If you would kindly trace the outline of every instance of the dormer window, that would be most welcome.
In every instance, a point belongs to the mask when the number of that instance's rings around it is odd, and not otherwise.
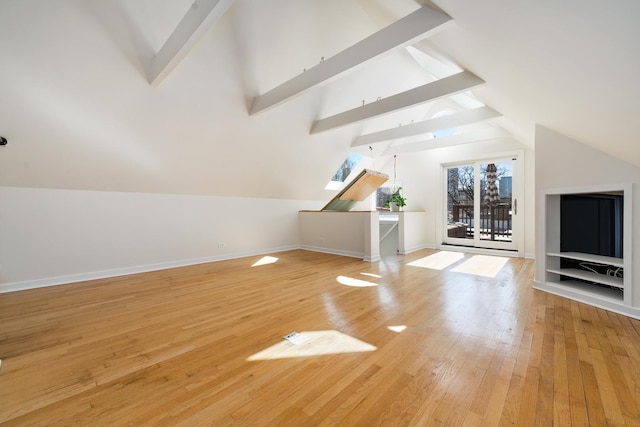
[[[333,176],[330,181],[324,189],[331,190],[335,190],[339,188],[342,184],[351,174],[357,167],[363,159],[363,156],[355,152],[351,152],[340,166]]]

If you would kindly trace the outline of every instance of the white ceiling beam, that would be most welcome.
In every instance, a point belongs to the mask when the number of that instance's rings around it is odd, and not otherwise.
[[[423,7],[388,26],[341,52],[331,57],[271,90],[255,98],[249,114],[252,115],[277,105],[309,89],[392,49],[409,45],[435,31],[451,20],[450,16],[427,7]]]
[[[377,116],[428,102],[473,88],[484,83],[479,77],[468,71],[464,71],[448,77],[391,96],[314,122],[309,133],[313,134],[357,122]]]
[[[502,116],[500,113],[487,106],[481,107],[414,123],[359,136],[351,144],[352,147],[364,145],[368,145],[380,142],[410,137],[413,136],[467,125]]]
[[[501,128],[490,128],[481,130],[459,134],[438,138],[434,138],[417,142],[394,145],[390,146],[384,151],[383,155],[390,155],[413,152],[430,150],[439,148],[448,147],[489,140],[499,138],[511,137],[512,136]]]
[[[224,14],[235,0],[196,0],[179,23],[167,40],[151,61],[149,69],[149,83],[153,86],[159,85],[187,55],[195,45],[204,35]]]

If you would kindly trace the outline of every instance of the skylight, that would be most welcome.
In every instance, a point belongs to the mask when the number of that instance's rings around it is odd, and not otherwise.
[[[341,184],[347,179],[360,163],[364,158],[361,154],[354,152],[350,152],[348,156],[340,166],[333,176],[330,181],[324,189],[333,190],[340,188]]]
[[[436,130],[438,131],[433,131],[432,134],[434,138],[440,138],[452,135],[456,133],[457,129],[455,126],[454,128],[442,129]],[[454,112],[450,111],[446,110],[447,111],[442,111],[436,114],[433,118],[436,118],[452,114]]]

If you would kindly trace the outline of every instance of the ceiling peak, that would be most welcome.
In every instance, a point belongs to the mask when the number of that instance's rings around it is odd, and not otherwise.
[[[149,69],[149,83],[153,86],[159,85],[187,55],[204,34],[222,17],[235,0],[196,0],[192,5],[156,55],[152,58]]]

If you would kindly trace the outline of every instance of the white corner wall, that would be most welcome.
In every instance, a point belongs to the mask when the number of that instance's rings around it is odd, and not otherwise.
[[[318,209],[323,202],[311,201],[156,194],[0,187],[0,292],[4,292],[119,275],[299,248],[298,211],[302,209]]]
[[[536,129],[535,153],[536,157],[536,223],[541,224],[545,221],[542,199],[546,191],[561,188],[570,188],[624,184],[630,183],[632,187],[633,209],[635,226],[632,235],[626,229],[624,239],[632,239],[633,266],[640,265],[640,229],[637,225],[640,212],[640,168],[608,155],[546,128],[538,125]],[[544,227],[538,227],[536,241],[536,259],[541,260],[545,258],[545,244]],[[640,309],[640,275],[636,274],[632,279],[632,306]],[[536,262],[535,278],[536,284],[543,284],[545,280],[544,266],[542,262]]]
[[[427,212],[403,211],[398,213],[400,218],[398,231],[399,239],[398,245],[400,254],[408,254],[428,247],[427,243],[428,237],[428,227],[429,225]]]

